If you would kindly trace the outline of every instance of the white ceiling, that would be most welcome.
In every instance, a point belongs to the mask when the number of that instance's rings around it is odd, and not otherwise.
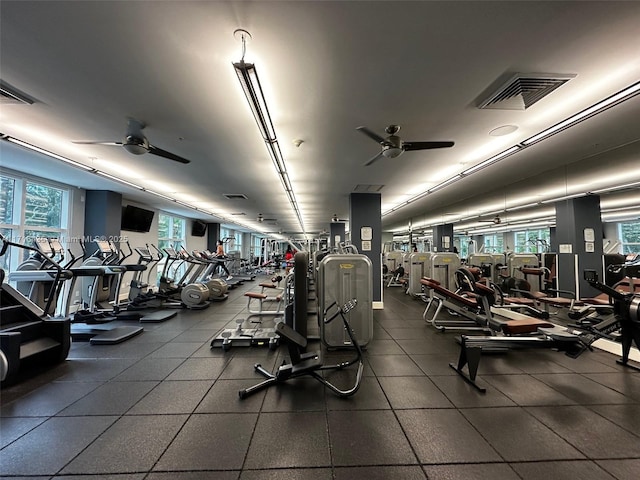
[[[240,222],[258,229],[293,234],[301,229],[285,195],[231,65],[241,57],[241,45],[233,36],[234,29],[243,28],[252,33],[245,60],[256,64],[307,233],[327,230],[332,216],[349,217],[349,194],[359,185],[380,185],[384,211],[640,80],[640,1],[505,2],[291,1],[36,2],[0,1],[0,79],[35,99],[34,105],[0,105],[0,132],[232,219],[232,213],[245,213]],[[640,179],[640,95],[632,99],[382,218],[385,231],[481,214],[515,205]],[[134,200],[210,222],[215,218],[64,165],[59,161],[23,157],[18,149],[2,141],[2,166],[93,189],[113,189]],[[577,75],[528,110],[481,110],[475,107],[480,96],[505,75],[517,72]],[[355,129],[362,124],[382,135],[387,124],[401,124],[400,136],[407,141],[454,140],[454,148],[407,152],[395,159],[383,159],[368,167],[363,166],[381,147]],[[188,166],[150,155],[133,156],[119,147],[72,144],[76,140],[122,141],[128,116],[147,123],[146,134],[152,144],[191,160]],[[489,131],[503,125],[518,125],[517,132],[501,137],[490,137]],[[255,221],[259,213],[278,220],[277,225],[260,225]],[[248,200],[226,200],[224,193],[244,193]]]

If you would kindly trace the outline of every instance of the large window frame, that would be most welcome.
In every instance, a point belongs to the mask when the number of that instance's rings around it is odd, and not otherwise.
[[[495,233],[497,234],[485,235],[484,234],[483,239],[484,245],[483,252],[488,253],[502,253],[505,251],[504,240],[504,235],[501,233]]]
[[[58,238],[64,247],[68,245],[67,235],[70,230],[71,208],[71,187],[48,181],[40,178],[12,173],[0,169],[0,232],[14,242],[32,246],[36,237]],[[14,271],[24,259],[30,254],[25,250],[19,253],[9,250],[0,260],[0,266],[7,271]],[[48,204],[46,196],[52,194],[57,198],[56,205]]]
[[[622,254],[640,253],[640,221],[636,221],[632,222],[621,222],[617,223],[618,237],[620,240]]]
[[[514,234],[514,253],[544,253],[546,249],[543,243],[537,241],[542,239],[548,246],[550,243],[550,230],[548,229],[539,229],[515,231]]]
[[[162,248],[171,247],[178,251],[182,247],[186,247],[186,231],[187,219],[167,212],[160,211],[158,215],[158,248],[164,252]],[[182,276],[186,270],[186,262],[175,262],[172,264],[176,267],[166,274],[171,278],[176,280]],[[166,256],[157,264],[157,282],[159,280],[167,260]]]

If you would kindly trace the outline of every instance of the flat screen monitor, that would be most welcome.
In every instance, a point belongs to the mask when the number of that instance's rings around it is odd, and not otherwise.
[[[206,223],[198,220],[194,220],[192,224],[192,236],[201,237],[205,235],[207,227]]]
[[[154,215],[153,211],[148,210],[130,205],[124,206],[122,212],[121,229],[127,231],[139,232],[144,233],[149,232],[150,230]]]

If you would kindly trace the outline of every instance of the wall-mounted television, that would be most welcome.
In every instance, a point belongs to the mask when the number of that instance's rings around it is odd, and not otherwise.
[[[192,233],[191,231],[192,236],[201,237],[205,235],[207,227],[207,225],[205,222],[198,220],[194,220],[192,224]]]
[[[148,210],[131,205],[126,205],[122,210],[121,229],[127,231],[139,232],[144,233],[149,232],[151,227],[154,215],[153,211]]]

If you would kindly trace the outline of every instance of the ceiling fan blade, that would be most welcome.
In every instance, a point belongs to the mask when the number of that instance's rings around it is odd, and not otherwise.
[[[383,153],[381,152],[376,155],[377,156],[372,157],[369,161],[364,164],[364,166],[369,166],[378,160],[383,157]]]
[[[148,154],[149,153],[165,158],[185,164],[189,164],[190,161],[172,153],[159,148],[149,144]]]
[[[76,144],[97,145],[104,145],[117,146],[121,146],[124,144],[121,142],[111,142],[103,141],[105,142],[95,141],[73,141],[72,143]]]
[[[447,148],[454,146],[454,142],[450,141],[430,141],[426,142],[403,142],[403,148],[405,151],[418,150],[428,149]]]
[[[377,142],[381,144],[385,144],[385,138],[382,137],[371,130],[364,126],[360,126],[355,129],[358,130],[369,137],[373,139]]]

